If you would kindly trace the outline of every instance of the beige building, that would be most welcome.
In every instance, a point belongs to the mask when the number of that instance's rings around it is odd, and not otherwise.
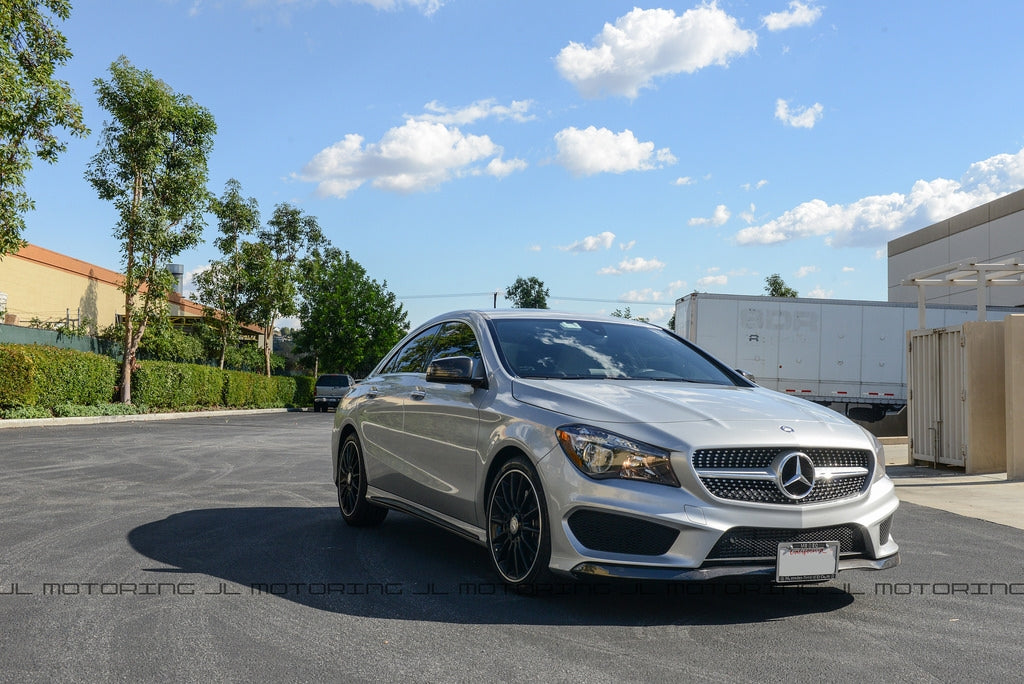
[[[960,262],[1001,263],[1024,260],[1024,190],[1021,190],[888,242],[888,302],[917,302],[919,288],[902,284],[910,275]],[[977,287],[956,287],[930,286],[925,289],[927,303],[974,306],[978,301]],[[1024,287],[989,287],[986,296],[986,306],[1024,306]]]
[[[124,314],[124,294],[118,289],[124,280],[121,274],[38,246],[28,245],[16,253],[5,256],[0,262],[0,308],[5,314],[0,323],[25,326],[35,321],[42,323],[82,325],[93,331],[105,328],[115,323]],[[203,316],[203,307],[173,292],[168,295],[171,316],[184,323]],[[259,328],[252,327],[245,330],[251,338],[259,334]]]

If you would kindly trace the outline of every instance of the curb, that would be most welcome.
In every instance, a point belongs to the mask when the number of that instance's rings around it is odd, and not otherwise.
[[[239,409],[200,411],[179,413],[158,413],[106,416],[93,416],[27,419],[0,419],[0,429],[7,429],[31,427],[55,427],[69,425],[84,425],[146,421],[172,420],[176,419],[200,417],[220,417],[290,412],[306,412],[306,409]]]

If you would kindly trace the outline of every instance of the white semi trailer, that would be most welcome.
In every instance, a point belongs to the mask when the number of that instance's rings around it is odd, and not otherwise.
[[[675,332],[701,346],[732,367],[752,375],[761,386],[834,407],[859,420],[878,421],[887,413],[898,411],[906,405],[906,331],[918,327],[917,304],[904,303],[692,293],[676,301]],[[926,327],[943,328],[978,319],[976,307],[938,305],[927,307]],[[998,320],[1020,309],[988,307],[988,320]]]

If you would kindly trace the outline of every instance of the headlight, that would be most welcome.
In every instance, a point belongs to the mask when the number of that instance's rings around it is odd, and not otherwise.
[[[586,475],[595,479],[627,479],[645,481],[679,487],[679,483],[672,469],[668,451],[642,443],[592,427],[578,425],[562,426],[556,430],[556,436],[564,452],[577,468]]]
[[[871,442],[876,458],[876,466],[873,481],[879,480],[886,474],[885,455],[884,447],[875,435],[862,426],[861,428],[868,437]]]

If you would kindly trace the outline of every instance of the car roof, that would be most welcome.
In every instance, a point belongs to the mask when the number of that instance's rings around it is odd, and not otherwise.
[[[444,321],[462,318],[476,318],[488,320],[527,319],[574,320],[612,322],[645,326],[651,326],[647,322],[598,314],[592,314],[546,309],[529,309],[515,308],[513,309],[468,309],[452,311],[435,317],[422,324],[419,329],[425,328]]]

